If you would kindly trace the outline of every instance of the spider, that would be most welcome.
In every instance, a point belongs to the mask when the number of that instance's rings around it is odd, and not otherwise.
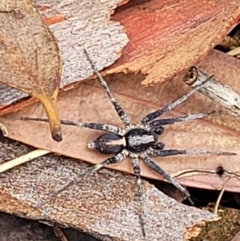
[[[208,116],[209,114],[198,113],[196,114],[164,119],[155,119],[163,114],[171,110],[186,100],[198,90],[202,86],[197,86],[185,95],[163,108],[150,113],[142,118],[140,122],[136,124],[132,124],[129,118],[123,109],[116,100],[112,94],[106,82],[101,75],[90,58],[86,50],[84,52],[99,80],[101,85],[105,90],[108,97],[125,127],[124,129],[113,125],[98,123],[84,123],[67,120],[61,120],[61,123],[65,125],[70,125],[103,131],[107,132],[101,135],[95,140],[87,144],[88,148],[92,149],[104,154],[113,154],[113,156],[106,159],[90,168],[85,172],[78,175],[60,190],[53,195],[56,196],[74,184],[79,182],[91,174],[108,165],[119,162],[128,157],[130,157],[135,177],[136,175],[137,191],[136,193],[139,198],[141,209],[143,206],[143,198],[140,173],[139,159],[142,159],[146,165],[162,176],[184,194],[192,204],[193,204],[188,191],[179,183],[169,175],[158,165],[154,162],[150,156],[158,156],[163,157],[167,156],[182,155],[214,154],[221,155],[235,155],[235,153],[217,151],[199,150],[179,150],[175,149],[165,150],[163,143],[158,141],[158,136],[162,134],[164,130],[163,126],[172,124],[176,122],[181,122],[198,119]],[[41,118],[22,117],[21,119],[30,120],[47,121],[47,119]],[[141,228],[144,224],[142,215],[140,215]],[[144,236],[145,236],[144,228],[141,229]]]

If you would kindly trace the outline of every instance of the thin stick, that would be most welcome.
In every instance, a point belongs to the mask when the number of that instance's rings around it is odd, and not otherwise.
[[[197,174],[216,174],[216,170],[199,169],[185,169],[183,170],[182,170],[175,172],[170,175],[172,178],[187,177],[196,175]]]
[[[38,150],[35,150],[19,157],[11,160],[11,161],[6,162],[0,165],[0,173],[1,173],[7,170],[14,168],[14,167],[22,164],[29,161],[47,154],[51,152],[47,150],[36,149]]]
[[[224,183],[221,191],[217,199],[216,203],[214,207],[213,213],[216,215],[217,215],[217,213],[220,203],[221,200],[224,192],[226,188],[227,183],[229,182],[232,177],[230,176]]]

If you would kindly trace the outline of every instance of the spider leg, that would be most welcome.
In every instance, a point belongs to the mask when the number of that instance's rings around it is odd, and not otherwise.
[[[127,156],[128,152],[124,151],[121,152],[114,156],[106,159],[100,163],[97,164],[92,167],[88,168],[84,173],[78,175],[66,185],[58,191],[55,194],[54,192],[54,197],[55,197],[62,192],[66,190],[73,185],[80,182],[83,179],[92,174],[96,172],[100,169],[108,165],[116,163],[121,161]]]
[[[144,204],[143,196],[142,185],[140,173],[140,167],[138,158],[133,156],[132,158],[131,156],[131,161],[135,177],[136,177],[137,188],[137,192],[136,194],[139,200],[141,211],[140,209],[141,213],[139,215],[140,223],[143,236],[144,238],[146,235],[144,225],[144,217],[143,219],[144,213],[144,209],[143,202]]]
[[[161,119],[153,121],[149,123],[150,127],[159,127],[164,125],[168,125],[172,124],[176,122],[182,122],[198,119],[203,118],[212,113],[208,113],[210,114],[196,113],[198,114],[192,114],[184,116],[178,117],[169,118],[165,119]]]
[[[175,180],[169,175],[161,168],[146,154],[142,155],[141,156],[141,157],[144,161],[147,166],[148,166],[153,170],[163,176],[165,180],[166,180],[173,185],[180,191],[185,195],[192,205],[193,204],[194,204],[190,197],[190,195],[188,191],[179,183]]]
[[[141,121],[142,124],[144,124],[148,123],[156,118],[169,111],[173,109],[177,106],[184,102],[186,100],[198,90],[210,79],[213,77],[211,76],[205,80],[201,85],[197,86],[186,94],[175,101],[169,105],[168,105],[163,108],[153,112],[145,116]]]
[[[148,153],[157,156],[165,156],[182,155],[202,155],[206,154],[223,155],[236,155],[236,153],[228,152],[217,151],[199,150],[193,150],[189,149],[183,150],[172,149],[168,150],[159,150],[153,149]]]
[[[124,133],[124,131],[119,127],[112,125],[97,123],[86,123],[78,122],[67,120],[60,120],[61,124],[66,125],[81,127],[98,130],[105,131],[116,134],[121,135],[125,134]],[[37,121],[48,122],[48,119],[46,118],[40,118],[24,117],[20,117],[21,120],[30,120]]]
[[[90,58],[85,48],[84,51],[84,52],[87,57],[87,58],[90,63],[92,68],[98,77],[100,82],[102,86],[105,90],[108,96],[116,111],[118,115],[122,121],[125,126],[127,127],[131,125],[129,117],[127,116],[125,112],[122,108],[118,103],[112,94],[106,82],[101,75],[95,66],[93,62]]]

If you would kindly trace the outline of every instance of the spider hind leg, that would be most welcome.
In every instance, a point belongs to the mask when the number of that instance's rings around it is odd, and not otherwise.
[[[195,149],[197,150],[192,149],[188,149],[182,150],[174,149],[162,150],[152,149],[149,153],[155,156],[165,156],[182,155],[203,155],[207,154],[220,155],[236,155],[236,153],[230,152],[217,151],[201,150]]]
[[[144,205],[143,194],[141,178],[140,173],[140,167],[138,158],[133,156],[130,156],[134,174],[136,178],[137,189],[136,196],[138,197],[140,205],[140,211],[139,216],[141,228],[143,236],[144,238],[146,235],[145,229],[144,214]]]
[[[180,191],[184,194],[191,204],[193,205],[194,203],[190,197],[190,195],[188,191],[179,183],[169,175],[159,166],[146,154],[142,154],[141,157],[146,165],[156,172],[163,176],[165,180],[166,180],[173,185]]]
[[[124,151],[121,152],[114,156],[106,159],[100,163],[97,164],[87,169],[85,172],[78,175],[62,188],[54,194],[54,198],[55,197],[59,194],[66,190],[70,187],[78,183],[83,179],[96,172],[106,166],[112,164],[122,161],[127,155],[128,153]]]

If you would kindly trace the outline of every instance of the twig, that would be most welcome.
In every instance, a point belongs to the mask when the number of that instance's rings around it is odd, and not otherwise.
[[[51,152],[47,150],[43,150],[39,149],[37,150],[35,150],[19,157],[11,160],[11,161],[6,162],[0,165],[0,173],[4,172],[5,171],[13,168],[14,167],[24,163],[32,160],[36,158],[47,154]]]
[[[236,92],[230,87],[219,82],[213,77],[214,78],[208,79],[210,80],[203,84],[202,88],[198,90],[198,91],[207,96],[214,101],[220,104],[224,107],[230,110],[240,116],[240,95]],[[208,77],[208,75],[199,69],[195,67],[191,67],[187,72],[184,77],[183,81],[191,87],[194,88],[194,87],[202,84]]]
[[[229,182],[232,177],[230,176],[224,183],[222,188],[221,192],[220,192],[215,205],[214,208],[213,212],[216,216],[217,214],[217,213],[219,206],[221,200],[224,192],[226,188],[227,183]]]

